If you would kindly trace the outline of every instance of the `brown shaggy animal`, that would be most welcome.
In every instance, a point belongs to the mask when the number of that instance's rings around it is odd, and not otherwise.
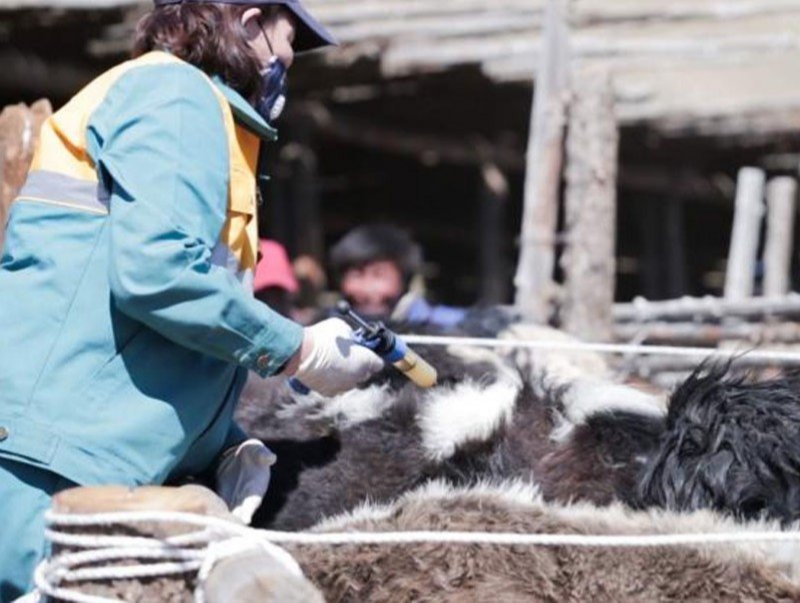
[[[800,589],[779,571],[782,567],[772,548],[726,545],[715,547],[610,548],[550,547],[447,544],[408,544],[388,546],[352,545],[328,546],[310,545],[285,547],[294,555],[309,578],[321,589],[329,603],[366,601],[375,602],[418,601],[496,601],[505,603],[532,601],[800,601]],[[362,508],[351,515],[326,522],[315,531],[398,531],[421,530],[475,531],[562,534],[628,534],[730,531],[743,528],[704,511],[682,517],[664,512],[636,513],[617,507],[598,509],[587,506],[565,507],[544,505],[531,487],[517,485],[456,490],[436,482],[419,491],[405,495],[395,504],[381,508]],[[776,529],[772,524],[758,524],[744,527],[751,530]],[[789,558],[796,555],[797,549],[783,552]]]

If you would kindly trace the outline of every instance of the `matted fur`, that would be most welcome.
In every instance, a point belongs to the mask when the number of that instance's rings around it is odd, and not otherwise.
[[[417,421],[422,433],[423,444],[427,457],[435,461],[440,461],[451,457],[460,446],[473,440],[483,441],[488,440],[501,428],[507,426],[512,419],[517,398],[522,385],[519,379],[504,379],[487,386],[467,381],[444,390],[435,391],[426,397],[422,404],[417,417]]]
[[[469,485],[487,479],[519,479],[539,485],[546,500],[568,501],[584,500],[603,505],[629,497],[645,458],[653,452],[664,424],[659,412],[651,412],[649,398],[636,392],[634,405],[628,388],[605,385],[596,403],[583,400],[590,391],[570,396],[570,385],[552,385],[546,375],[534,380],[510,369],[489,350],[464,355],[433,346],[424,353],[440,371],[442,384],[428,391],[417,388],[391,367],[362,388],[331,399],[293,395],[284,382],[255,380],[248,383],[238,418],[251,434],[261,437],[278,458],[266,498],[254,521],[256,526],[280,529],[303,529],[326,517],[353,509],[365,501],[388,502],[431,479],[444,478],[456,485]],[[554,442],[552,435],[559,418],[567,422],[569,437]],[[620,410],[647,409],[644,415]]]
[[[689,547],[614,549],[597,548],[427,544],[408,544],[388,546],[350,545],[336,546],[288,546],[311,580],[317,584],[329,602],[372,601],[610,601],[700,600],[705,601],[798,601],[800,589],[771,565],[770,559],[751,552],[736,552]],[[719,522],[709,514],[686,518],[672,516],[672,522],[666,522],[664,513],[636,513],[616,507],[602,510],[585,507],[568,508],[544,505],[533,488],[512,484],[510,496],[503,486],[494,487],[484,484],[474,489],[454,489],[438,483],[406,495],[390,506],[326,522],[318,531],[393,531],[432,530],[580,534],[662,533],[664,525],[675,531],[703,528],[715,531],[730,530],[730,522]]]
[[[790,523],[800,519],[800,373],[759,381],[731,375],[726,367],[701,367],[677,389],[671,398],[666,431],[659,449],[646,466],[640,480],[638,503],[642,506],[656,505],[681,510],[712,508],[743,518],[768,517]]]

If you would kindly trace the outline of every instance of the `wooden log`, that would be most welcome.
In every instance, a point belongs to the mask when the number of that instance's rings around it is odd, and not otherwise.
[[[553,271],[555,259],[554,244],[563,158],[563,137],[569,81],[569,31],[567,20],[568,0],[549,0],[545,12],[542,62],[537,78],[531,115],[524,195],[524,204],[520,242],[520,257],[515,279],[516,292],[515,303],[525,320],[542,323],[548,318],[550,302],[554,294]]]
[[[39,135],[42,123],[52,114],[52,108],[48,100],[40,100],[29,107],[23,104],[7,106],[0,113],[0,150],[2,150],[2,180],[0,180],[0,250],[2,250],[6,222],[10,205],[24,183]]]
[[[216,564],[203,585],[203,591],[207,603],[309,603],[324,603],[324,599],[319,590],[301,575],[295,575],[282,566],[270,551],[255,548],[221,560]]]
[[[684,294],[687,290],[687,271],[685,230],[684,205],[680,198],[674,198],[665,204],[664,208],[665,216],[663,235],[663,241],[665,245],[666,265],[666,275],[667,297],[674,298]]]
[[[658,357],[638,358],[626,367],[632,367],[640,376],[647,377],[657,373],[677,371],[692,371],[702,364],[705,359],[697,356],[692,357]],[[769,368],[779,366],[798,366],[797,362],[792,360],[780,361],[755,357],[749,357],[746,353],[748,348],[744,345],[740,345],[737,349],[740,354],[733,361],[732,365],[735,369],[742,368]],[[723,365],[726,359],[719,359],[715,361]],[[714,348],[709,348],[709,353],[713,352]]]
[[[5,201],[0,189],[0,255],[2,254],[4,243],[5,233],[8,217],[9,206]],[[1,139],[0,142],[0,187],[5,180],[5,145]]]
[[[235,518],[228,513],[225,503],[211,491],[198,486],[186,486],[178,488],[144,487],[135,489],[119,486],[100,486],[75,488],[61,492],[54,497],[52,505],[55,512],[62,514],[99,514],[109,512],[127,512],[170,511],[217,517],[235,522]],[[92,580],[69,582],[65,586],[86,596],[103,597],[107,599],[129,601],[169,601],[175,603],[188,603],[194,600],[193,593],[197,582],[194,573],[188,572],[144,579]],[[77,532],[93,535],[116,535],[135,536],[159,539],[203,531],[201,527],[175,522],[142,522],[134,524],[113,524],[83,528],[58,528],[62,531]],[[74,547],[53,544],[52,557],[77,552]],[[127,559],[119,562],[108,561],[101,563],[101,567],[137,564],[137,559]]]
[[[646,299],[663,299],[665,296],[663,292],[663,264],[660,259],[661,237],[661,217],[662,209],[660,201],[652,199],[645,199],[635,207],[642,246],[639,277],[640,290]]]
[[[715,346],[722,341],[735,339],[755,344],[768,343],[800,343],[800,323],[790,322],[773,324],[765,323],[711,324],[689,322],[672,323],[668,322],[657,322],[644,324],[630,323],[617,324],[614,328],[614,337],[616,341],[656,344],[672,344],[696,346]]]
[[[111,600],[191,602],[195,600],[195,590],[199,586],[209,603],[229,601],[276,603],[322,602],[323,598],[319,592],[304,576],[294,560],[284,550],[264,548],[255,541],[252,546],[237,548],[235,554],[216,563],[205,581],[199,584],[194,571],[135,578],[70,582],[65,585],[85,596],[104,597]],[[53,509],[60,514],[97,514],[111,512],[171,511],[219,518],[241,525],[228,511],[224,502],[209,489],[192,485],[178,488],[148,487],[133,489],[117,486],[78,488],[64,491],[54,496]],[[205,528],[180,522],[151,522],[119,523],[80,529],[59,527],[60,531],[76,531],[87,534],[139,536],[159,540],[179,535],[201,533]],[[95,565],[105,568],[119,564],[128,566],[147,561],[134,555],[120,561],[109,560]],[[54,545],[53,555],[75,552],[71,547]],[[194,544],[183,546],[201,552],[205,545],[201,540]]]
[[[798,6],[795,0],[752,0],[748,2],[699,2],[695,0],[672,1],[668,4],[658,3],[644,3],[640,0],[619,0],[612,2],[589,5],[576,13],[576,22],[583,26],[596,24],[638,21],[646,22],[683,21],[706,19],[718,21],[732,21],[764,15],[780,14],[797,11]]]
[[[734,217],[724,291],[724,298],[733,301],[752,297],[754,288],[754,279],[761,224],[764,213],[764,194],[765,176],[764,171],[756,168],[742,168],[738,175]]]
[[[440,163],[469,166],[484,166],[487,157],[491,157],[492,162],[504,170],[522,171],[525,167],[524,155],[517,149],[499,145],[483,139],[479,144],[463,137],[455,138],[435,133],[417,132],[406,129],[383,127],[364,120],[359,120],[337,113],[332,113],[326,106],[316,102],[305,102],[296,111],[313,120],[319,135],[362,147],[396,155],[409,156],[426,163]]]
[[[768,317],[781,317],[786,318],[800,316],[800,295],[793,292],[785,296],[756,298],[741,300],[727,300],[715,297],[693,298],[689,297],[673,300],[652,302],[639,297],[632,302],[615,304],[613,314],[615,321],[622,322],[645,322],[657,320],[719,320],[726,316],[734,316],[751,319],[762,319]]]
[[[767,188],[767,203],[768,207],[766,239],[763,257],[765,272],[763,292],[764,296],[777,296],[787,294],[790,289],[791,264],[793,248],[793,237],[796,208],[797,182],[793,177],[782,177],[771,180]]]
[[[565,273],[564,299],[562,309],[562,324],[567,332],[589,341],[609,341],[612,333],[612,310],[615,286],[616,200],[616,182],[619,135],[614,110],[614,100],[610,74],[605,70],[598,72],[583,72],[580,76],[581,88],[575,94],[570,111],[566,174],[565,217],[568,244],[561,263]]]
[[[482,182],[479,203],[479,214],[480,222],[478,226],[479,242],[480,303],[489,306],[508,302],[508,266],[504,247],[505,217],[508,203],[509,185],[505,176],[499,168],[492,163],[486,163],[481,170]]]
[[[289,168],[289,180],[287,184],[289,188],[295,228],[292,238],[296,241],[295,255],[307,254],[321,261],[325,258],[326,249],[324,241],[323,222],[321,217],[318,162],[313,143],[313,122],[309,119],[292,120],[292,138],[296,141],[282,148],[281,159]]]

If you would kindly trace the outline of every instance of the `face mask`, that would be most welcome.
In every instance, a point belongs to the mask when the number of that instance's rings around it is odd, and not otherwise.
[[[287,68],[279,58],[274,56],[270,60],[269,64],[260,74],[262,79],[260,93],[255,105],[256,110],[271,126],[279,118],[286,104],[287,87]]]

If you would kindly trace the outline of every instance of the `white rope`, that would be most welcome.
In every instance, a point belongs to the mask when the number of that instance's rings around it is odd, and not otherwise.
[[[591,352],[605,354],[648,355],[687,357],[697,357],[703,359],[732,359],[800,364],[800,352],[790,352],[778,350],[723,350],[711,348],[676,346],[664,346],[629,344],[615,344],[576,342],[527,340],[486,338],[431,336],[410,334],[402,336],[403,340],[410,344],[441,346],[455,345],[460,346],[501,348],[506,347],[551,351]]]
[[[335,532],[325,533],[269,531],[240,526],[219,518],[176,512],[151,511],[147,512],[128,512],[93,515],[58,515],[48,512],[48,520],[54,523],[73,526],[103,525],[125,523],[160,522],[185,523],[223,529],[228,526],[230,535],[281,544],[322,545],[366,544],[417,544],[432,543],[606,547],[640,547],[767,542],[800,541],[800,531],[785,531],[721,532],[682,534],[624,535],[546,534],[532,534],[489,532],[431,531],[371,532]]]
[[[619,535],[549,534],[453,531],[353,532],[325,533],[271,531],[254,529],[219,518],[186,513],[162,511],[137,511],[79,515],[54,513],[47,511],[48,536],[53,542],[68,543],[74,539],[89,550],[62,554],[41,563],[35,573],[36,588],[46,596],[79,603],[119,603],[114,600],[85,595],[62,587],[63,582],[111,580],[196,573],[195,602],[204,603],[203,585],[215,565],[224,558],[255,548],[266,549],[290,574],[303,575],[296,561],[276,544],[290,544],[319,546],[350,545],[460,544],[467,545],[603,547],[607,548],[662,547],[743,543],[800,541],[800,532],[723,532],[679,534]],[[196,543],[203,541],[204,546],[189,549],[169,544],[166,539],[152,537],[122,538],[58,532],[58,527],[77,528],[141,523],[177,523],[198,527]],[[136,558],[140,563],[134,566],[75,567]]]

